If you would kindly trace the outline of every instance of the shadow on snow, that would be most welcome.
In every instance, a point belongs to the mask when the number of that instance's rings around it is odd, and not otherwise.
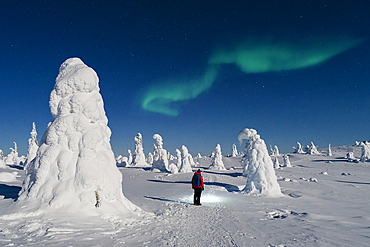
[[[158,200],[168,202],[170,202],[184,204],[188,204],[193,205],[192,203],[186,202],[175,200],[168,199],[164,198],[154,197],[148,196],[144,196],[145,198],[154,200]]]
[[[3,195],[5,200],[10,198],[14,200],[16,200],[18,198],[18,194],[21,189],[21,187],[15,186],[11,186],[3,184],[0,184],[0,195]]]

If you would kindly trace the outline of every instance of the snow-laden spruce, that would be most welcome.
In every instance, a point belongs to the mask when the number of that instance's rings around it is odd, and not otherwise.
[[[214,170],[226,170],[226,169],[223,162],[222,157],[221,148],[220,144],[217,144],[213,153],[214,154],[212,158],[212,162],[209,168],[209,169]]]
[[[192,172],[191,164],[190,159],[190,155],[186,146],[184,145],[182,145],[181,148],[181,166],[179,170],[179,173],[188,173]]]
[[[231,157],[237,157],[238,155],[237,147],[236,144],[233,144],[232,147],[232,152]]]
[[[167,150],[163,149],[163,141],[162,137],[158,134],[154,134],[152,138],[156,141],[155,142],[153,145],[153,159],[152,170],[157,169],[160,171],[164,172],[168,172],[169,171],[168,162]]]
[[[60,67],[55,86],[50,95],[49,105],[54,121],[48,124],[47,129],[42,138],[34,162],[31,162],[26,171],[26,176],[18,199],[18,203],[26,206],[25,210],[55,208],[70,212],[81,212],[91,215],[107,214],[114,215],[125,215],[141,210],[125,198],[122,192],[122,174],[117,168],[110,142],[111,131],[107,125],[108,120],[105,114],[102,97],[99,92],[99,79],[94,70],[86,65],[78,58],[69,58]]]
[[[178,171],[181,167],[182,162],[181,155],[181,151],[179,149],[175,149],[176,154],[177,158],[177,162],[176,167],[177,165]]]
[[[362,147],[361,161],[362,162],[366,162],[364,161],[370,160],[370,143],[366,141],[367,142],[361,142],[360,146]]]
[[[37,151],[39,147],[38,146],[37,135],[36,126],[34,122],[33,123],[33,128],[31,132],[30,131],[31,137],[28,141],[29,143],[27,154],[27,156],[24,168],[26,170],[29,164],[36,156]]]
[[[246,148],[243,150],[246,152],[245,155],[244,162],[247,162],[247,182],[243,192],[248,194],[255,195],[265,195],[275,197],[283,196],[282,195],[273,166],[273,164],[268,152],[266,145],[263,139],[261,139],[256,130],[246,128],[239,133],[238,138],[241,146],[243,140],[247,140]]]
[[[142,145],[143,141],[141,133],[139,133],[135,136],[134,141],[135,139],[135,148],[133,156],[133,158],[131,166],[148,166],[148,163],[147,165],[146,160]]]
[[[332,155],[331,144],[329,143],[327,154],[327,156],[331,157]]]
[[[6,166],[4,161],[4,157],[3,152],[0,148],[0,168],[5,168]]]

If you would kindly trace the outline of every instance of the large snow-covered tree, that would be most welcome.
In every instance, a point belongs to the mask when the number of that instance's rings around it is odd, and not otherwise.
[[[26,168],[26,176],[17,203],[27,203],[27,209],[34,208],[54,208],[71,212],[81,212],[91,215],[105,214],[120,215],[130,214],[140,209],[125,198],[122,192],[122,174],[117,168],[110,142],[111,131],[107,125],[108,120],[105,114],[102,97],[99,92],[99,79],[94,70],[86,65],[78,58],[69,58],[60,67],[54,88],[50,95],[49,105],[54,121],[49,123],[46,131],[41,139],[39,148],[34,161]]]
[[[249,194],[266,195],[275,197],[282,196],[281,190],[276,177],[272,161],[270,157],[265,143],[263,139],[261,139],[256,130],[246,128],[239,133],[238,138],[241,146],[243,140],[247,140],[246,148],[243,150],[246,152],[245,155],[244,162],[247,162],[247,182],[243,192]]]

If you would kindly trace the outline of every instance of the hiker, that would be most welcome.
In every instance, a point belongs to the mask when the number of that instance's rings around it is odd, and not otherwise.
[[[199,169],[195,172],[192,178],[192,187],[194,190],[194,205],[201,205],[200,200],[201,194],[204,189],[203,178],[201,174],[201,170]]]

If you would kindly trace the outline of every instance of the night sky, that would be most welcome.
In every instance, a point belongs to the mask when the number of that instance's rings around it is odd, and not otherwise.
[[[209,155],[219,142],[224,155],[230,153],[240,131],[245,128],[255,128],[268,145],[277,145],[281,152],[291,152],[298,141],[305,145],[312,141],[319,147],[350,145],[370,138],[370,16],[370,2],[363,0],[316,0],[200,1],[60,1],[56,0],[34,1],[15,0],[2,2],[0,8],[0,55],[0,147],[7,155],[15,140],[21,154],[26,155],[32,122],[36,122],[39,141],[52,117],[48,105],[50,93],[54,86],[59,67],[67,58],[78,57],[97,72],[109,126],[112,130],[111,145],[115,154],[127,155],[127,149],[134,149],[134,137],[139,131],[143,136],[145,154],[152,151],[153,135],[157,133],[163,137],[165,149],[173,153],[184,144],[192,154]],[[245,146],[237,146],[240,152]]]

